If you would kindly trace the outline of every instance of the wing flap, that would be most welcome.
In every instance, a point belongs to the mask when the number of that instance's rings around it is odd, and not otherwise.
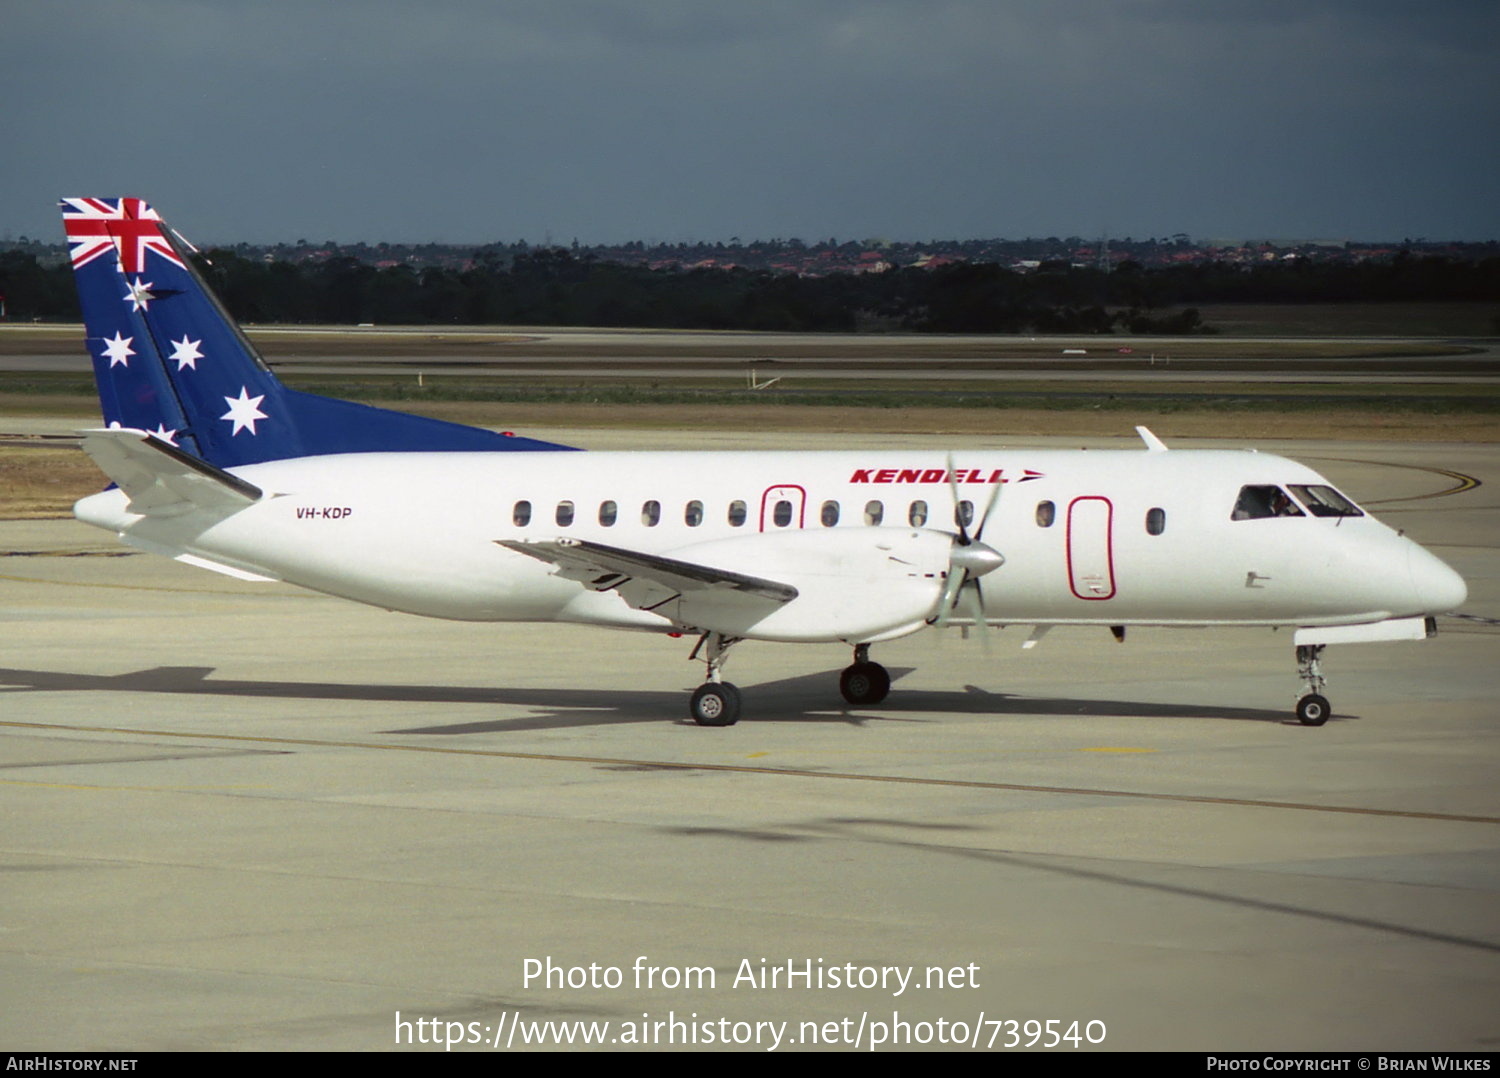
[[[264,494],[259,487],[190,455],[145,431],[123,428],[82,431],[82,448],[117,486],[130,498],[129,510],[144,515],[171,515],[195,508],[223,512],[233,511],[258,501]]]
[[[596,591],[618,590],[631,607],[650,610],[684,594],[714,590],[732,591],[782,604],[798,597],[798,588],[771,580],[660,555],[644,553],[573,538],[539,540],[496,540],[497,544],[557,567],[559,576],[575,580]]]

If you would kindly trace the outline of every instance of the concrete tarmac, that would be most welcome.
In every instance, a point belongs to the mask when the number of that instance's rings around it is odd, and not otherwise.
[[[1289,633],[1132,630],[1122,646],[1102,630],[1057,630],[1026,653],[1016,628],[966,640],[950,629],[876,647],[899,680],[882,706],[846,709],[836,691],[846,648],[742,644],[727,671],[746,693],[745,717],[732,729],[698,729],[685,716],[702,668],[685,660],[693,642],[569,627],[441,623],[391,614],[276,585],[249,585],[134,552],[73,521],[0,522],[0,865],[0,1045],[9,1050],[386,1049],[453,1039],[557,1049],[569,1039],[786,1050],[820,1046],[1005,1046],[1069,1034],[1108,1050],[1495,1050],[1500,1036],[1500,796],[1497,790],[1497,627],[1446,617],[1433,641],[1332,647],[1324,658],[1335,715],[1324,728],[1301,728],[1290,716],[1298,686]],[[1454,565],[1471,584],[1465,614],[1500,617],[1500,447],[1308,442],[1262,446],[1303,460]],[[594,447],[703,445],[705,435],[546,431],[541,436]],[[830,438],[775,435],[774,445],[832,446]],[[770,444],[770,437],[724,435],[718,448]]]

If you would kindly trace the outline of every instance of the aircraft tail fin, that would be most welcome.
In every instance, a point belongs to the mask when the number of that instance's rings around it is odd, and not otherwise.
[[[303,393],[283,386],[196,270],[183,242],[151,207],[138,198],[66,198],[60,202],[105,424],[140,430],[220,468],[298,457],[351,452],[560,450],[568,447]]]

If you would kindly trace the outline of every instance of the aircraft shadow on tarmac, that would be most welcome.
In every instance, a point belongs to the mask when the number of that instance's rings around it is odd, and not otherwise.
[[[526,688],[334,683],[293,681],[212,679],[213,667],[164,666],[115,675],[0,668],[0,694],[29,692],[125,692],[298,700],[363,701],[374,704],[489,705],[538,709],[536,713],[517,717],[387,730],[390,734],[454,735],[673,721],[689,725],[681,692],[663,690]],[[960,690],[899,690],[875,708],[853,709],[836,697],[837,670],[745,686],[749,705],[742,722],[813,722],[861,725],[873,722],[932,722],[940,714],[1013,716],[1177,718],[1294,722],[1284,710],[1150,702],[1026,696],[990,692],[968,684]],[[911,672],[909,668],[894,668],[893,680]]]
[[[1251,866],[1219,866],[1196,878],[1202,883],[1185,882],[1179,866],[1038,854],[969,845],[963,832],[982,833],[983,827],[922,823],[896,818],[856,817],[824,817],[757,828],[663,826],[662,833],[688,838],[727,839],[758,843],[835,841],[889,847],[980,863],[1019,879],[1022,875],[1041,874],[1112,888],[1125,888],[1199,902],[1371,931],[1380,934],[1457,947],[1490,954],[1500,953],[1500,943],[1483,937],[1481,925],[1465,925],[1473,935],[1442,929],[1440,920],[1426,925],[1381,919],[1360,908],[1333,909],[1267,897],[1257,871]],[[1418,878],[1404,882],[1432,886],[1432,881]],[[1007,882],[997,879],[996,886],[1004,892]]]

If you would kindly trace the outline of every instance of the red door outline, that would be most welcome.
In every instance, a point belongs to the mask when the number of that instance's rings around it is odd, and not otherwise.
[[[760,531],[775,530],[783,530],[774,523],[772,508],[774,502],[785,500],[793,503],[793,521],[786,526],[787,529],[804,527],[806,500],[806,490],[798,485],[785,484],[769,487],[764,491],[761,501],[759,523]]]
[[[1066,539],[1066,555],[1070,589],[1077,598],[1090,601],[1101,601],[1113,598],[1116,592],[1112,544],[1112,528],[1113,506],[1111,500],[1102,496],[1080,496],[1069,503]]]

